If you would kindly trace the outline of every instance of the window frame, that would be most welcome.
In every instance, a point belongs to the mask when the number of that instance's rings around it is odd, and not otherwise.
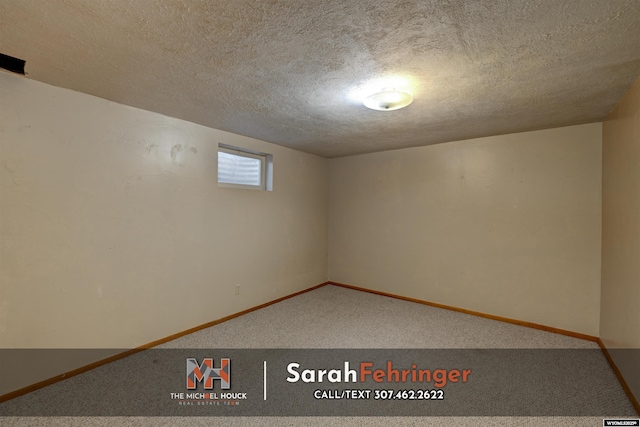
[[[255,159],[260,161],[260,185],[238,184],[239,183],[223,182],[219,181],[219,173],[217,173],[217,183],[218,187],[247,189],[254,190],[272,191],[273,160],[273,156],[270,154],[229,145],[227,144],[219,143],[218,145],[217,156],[221,152],[241,157]],[[217,165],[219,168],[219,156],[217,159]]]

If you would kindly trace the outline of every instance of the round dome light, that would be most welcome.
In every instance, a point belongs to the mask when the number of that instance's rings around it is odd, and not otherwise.
[[[364,99],[364,105],[371,109],[382,111],[391,111],[403,108],[411,104],[414,98],[409,93],[392,89],[386,89],[373,94]]]

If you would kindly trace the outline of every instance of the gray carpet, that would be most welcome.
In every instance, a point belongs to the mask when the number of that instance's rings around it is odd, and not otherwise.
[[[473,316],[334,286],[326,286],[165,344],[161,348],[359,348],[369,349],[380,348],[508,349],[599,349],[595,343]],[[5,417],[0,420],[3,426],[52,425],[104,426],[121,425],[143,426],[170,425],[188,426],[209,425],[248,426],[335,426],[339,425],[380,426],[394,425],[401,426],[477,426],[527,425],[536,426],[602,426],[602,417],[319,417],[246,417],[242,418],[150,417]],[[616,412],[607,414],[632,416],[636,413],[603,356],[600,368],[605,374],[607,386],[614,394]],[[27,406],[41,403],[46,393],[55,393],[55,385],[6,403]]]
[[[209,348],[213,345],[222,348],[595,348],[599,348],[596,343],[442,309],[359,291],[328,285],[221,324],[164,344],[159,348]]]

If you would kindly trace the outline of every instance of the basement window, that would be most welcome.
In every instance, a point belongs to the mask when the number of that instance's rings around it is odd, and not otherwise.
[[[270,154],[249,150],[220,143],[218,150],[218,186],[272,191],[273,160],[273,156]]]

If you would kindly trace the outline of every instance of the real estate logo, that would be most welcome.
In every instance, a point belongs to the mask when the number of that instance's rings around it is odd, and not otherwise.
[[[197,382],[203,382],[204,389],[210,390],[214,388],[214,380],[220,380],[220,386],[222,390],[231,389],[230,380],[230,359],[226,358],[222,358],[220,368],[214,368],[213,358],[204,358],[200,365],[196,358],[186,358],[186,377],[187,389],[192,390],[197,389]]]
[[[202,383],[202,387],[207,390],[212,390],[214,387],[214,380],[220,380],[220,389],[227,390],[231,389],[230,370],[230,358],[220,358],[220,368],[214,368],[214,358],[204,358],[200,364],[196,358],[186,358],[186,385],[188,390],[196,390],[198,387],[198,383]],[[201,391],[187,392],[179,391],[181,392],[170,392],[170,399],[177,401],[180,406],[239,406],[242,400],[247,400],[247,392],[205,392]]]

